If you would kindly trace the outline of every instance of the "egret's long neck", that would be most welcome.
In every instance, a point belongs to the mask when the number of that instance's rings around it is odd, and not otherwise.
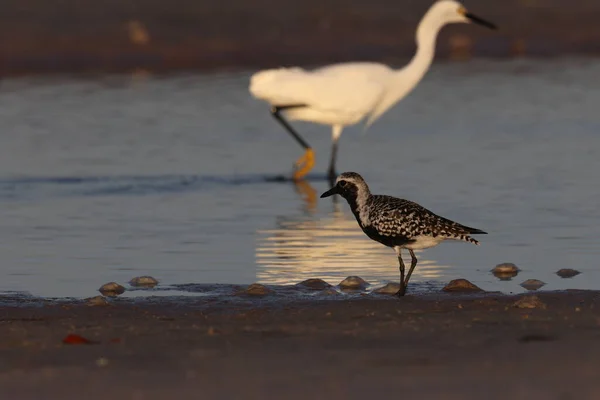
[[[416,37],[417,50],[415,55],[407,66],[401,70],[397,71],[396,76],[401,79],[405,88],[408,88],[405,94],[414,88],[423,77],[429,68],[433,60],[435,52],[436,40],[439,32],[444,24],[437,19],[435,15],[427,14],[418,26]]]
[[[437,36],[444,23],[434,13],[427,13],[418,26],[416,37],[417,50],[416,53],[407,66],[394,72],[390,85],[383,100],[377,106],[368,118],[367,127],[386,111],[401,99],[407,95],[419,82],[423,77],[429,68],[433,60]]]

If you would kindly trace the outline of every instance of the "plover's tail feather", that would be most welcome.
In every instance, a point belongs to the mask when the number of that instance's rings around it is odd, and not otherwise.
[[[465,241],[476,245],[480,245],[480,242],[468,235],[475,234],[488,234],[485,231],[475,228],[468,227],[463,225],[460,225],[460,229],[463,231],[458,235],[457,235],[456,239],[463,241]]]
[[[488,233],[482,230],[475,228],[474,228],[463,226],[464,229],[470,234],[488,234]]]
[[[465,236],[464,240],[468,242],[476,245],[480,245],[480,242],[477,240],[469,236]],[[483,233],[485,233],[484,231]]]

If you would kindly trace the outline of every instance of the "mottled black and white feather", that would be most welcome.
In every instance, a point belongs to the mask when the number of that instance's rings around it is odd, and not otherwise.
[[[397,237],[411,241],[423,236],[429,236],[433,238],[461,240],[478,245],[478,241],[468,235],[486,233],[481,230],[465,226],[440,216],[414,202],[385,195],[372,195],[365,205],[368,209],[368,219],[364,225],[366,227],[371,226],[380,236]]]
[[[435,246],[445,240],[456,240],[468,242],[478,245],[478,241],[469,235],[474,234],[486,234],[484,231],[466,226],[437,215],[429,210],[411,201],[384,195],[372,195],[366,183],[360,175],[352,172],[345,172],[338,177],[336,183],[336,192],[346,198],[362,230],[372,239],[390,247],[397,247],[411,249],[422,249]]]

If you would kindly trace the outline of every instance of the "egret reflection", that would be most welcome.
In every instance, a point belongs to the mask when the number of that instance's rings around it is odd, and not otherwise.
[[[351,275],[358,275],[373,284],[399,280],[397,261],[393,250],[371,240],[364,235],[351,212],[338,201],[318,201],[317,192],[308,181],[302,181],[295,184],[295,189],[302,199],[300,212],[290,215],[276,217],[274,229],[259,230],[256,250],[257,280],[262,283],[282,285],[295,283],[311,278],[320,278],[334,284]],[[434,260],[420,259],[414,274],[415,281],[440,280],[448,266],[439,265]]]

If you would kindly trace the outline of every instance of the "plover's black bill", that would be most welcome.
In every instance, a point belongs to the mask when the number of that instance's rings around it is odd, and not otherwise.
[[[498,28],[496,25],[490,22],[471,13],[467,12],[465,15],[468,19],[474,23],[481,25],[490,29],[497,30]]]
[[[327,191],[322,194],[321,194],[320,198],[324,198],[329,197],[335,194],[338,194],[338,191],[337,186],[334,186],[334,187]]]

